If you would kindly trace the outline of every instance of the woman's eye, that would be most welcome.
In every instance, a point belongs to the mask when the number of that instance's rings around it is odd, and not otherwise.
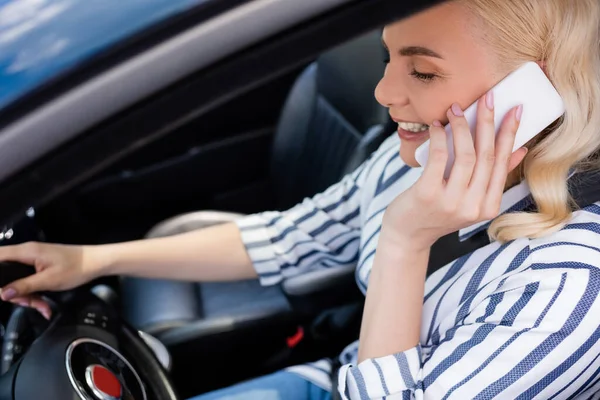
[[[411,73],[412,76],[419,80],[427,83],[433,81],[436,77],[437,79],[437,75],[433,74],[421,73],[414,69]]]

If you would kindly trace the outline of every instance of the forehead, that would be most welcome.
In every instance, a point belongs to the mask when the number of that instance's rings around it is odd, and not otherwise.
[[[408,46],[421,46],[429,48],[440,54],[446,59],[451,59],[453,55],[465,56],[473,51],[481,50],[481,41],[477,40],[473,34],[475,27],[474,18],[470,13],[457,3],[452,2],[439,5],[426,10],[394,23],[386,26],[383,31],[383,39],[390,49]]]

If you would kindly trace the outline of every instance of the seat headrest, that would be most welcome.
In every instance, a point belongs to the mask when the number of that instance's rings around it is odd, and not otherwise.
[[[381,30],[378,29],[348,42],[321,55],[317,61],[318,68],[317,75],[318,92],[332,105],[360,132],[365,132],[375,124],[380,124],[387,119],[387,110],[378,104],[374,96],[374,91],[385,70],[384,58],[385,52],[381,40]]]
[[[573,199],[579,208],[584,208],[596,202],[600,201],[600,171],[594,170],[590,170],[588,171],[582,171],[575,174],[568,180],[568,185],[569,191]]]

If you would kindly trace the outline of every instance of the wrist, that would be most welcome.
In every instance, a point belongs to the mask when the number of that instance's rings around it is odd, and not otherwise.
[[[381,279],[384,281],[397,282],[397,279],[403,279],[414,274],[420,276],[426,271],[429,258],[429,248],[423,250],[419,250],[405,246],[399,246],[392,242],[387,242],[384,240],[378,244],[373,267],[373,271],[372,278]]]
[[[428,259],[429,255],[430,247],[422,242],[414,239],[408,238],[403,235],[397,235],[394,233],[383,232],[383,228],[379,238],[376,254],[378,258],[383,261],[387,265],[413,265],[417,260]]]
[[[114,245],[108,244],[106,245],[97,245],[85,246],[84,251],[89,262],[90,263],[86,263],[89,267],[89,273],[95,277],[100,277],[115,274],[115,267],[117,263],[117,257]]]
[[[434,242],[418,232],[400,228],[396,228],[391,225],[384,222],[381,229],[379,240],[380,245],[398,250],[399,251],[406,251],[414,253],[420,253],[429,251]]]

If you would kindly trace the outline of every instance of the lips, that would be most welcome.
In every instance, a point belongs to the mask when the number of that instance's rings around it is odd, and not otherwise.
[[[407,131],[401,128],[398,128],[398,134],[399,136],[402,140],[419,142],[427,139],[429,135],[429,130],[426,130],[418,133]]]
[[[408,122],[393,118],[394,121],[398,123],[398,134],[402,140],[411,141],[422,141],[428,137],[429,133],[428,125],[420,123],[414,122]]]

